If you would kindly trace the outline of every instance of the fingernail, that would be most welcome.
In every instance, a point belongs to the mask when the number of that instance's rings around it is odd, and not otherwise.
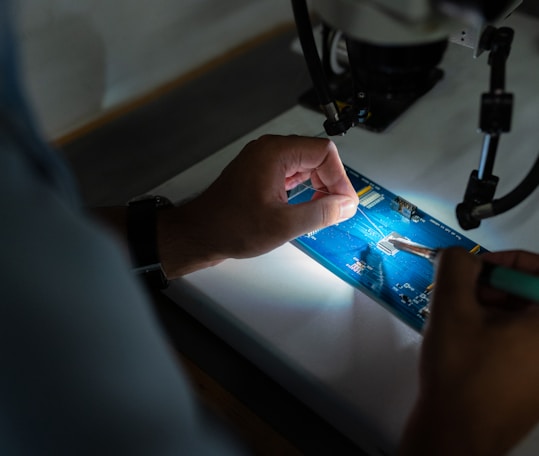
[[[352,217],[356,214],[357,208],[357,202],[353,199],[346,197],[344,197],[340,203],[340,212],[339,223]]]

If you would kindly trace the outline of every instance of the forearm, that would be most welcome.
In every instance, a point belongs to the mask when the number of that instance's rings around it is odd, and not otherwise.
[[[157,214],[157,248],[161,264],[168,278],[172,279],[193,271],[214,265],[227,258],[249,258],[263,254],[304,233],[340,222],[353,216],[357,209],[358,197],[346,174],[335,145],[331,141],[318,138],[264,136],[258,140],[250,142],[203,193],[188,202],[177,207],[159,209]],[[306,204],[288,205],[287,191],[309,178],[323,191]],[[127,246],[126,207],[96,211],[106,224],[112,227]]]
[[[194,271],[216,264],[221,259],[212,247],[202,239],[202,230],[196,226],[193,219],[194,215],[188,206],[180,206],[171,208],[159,209],[157,213],[157,244],[159,259],[168,279],[173,279]],[[92,215],[116,237],[129,256],[129,248],[127,222],[127,207],[122,206],[92,208]]]

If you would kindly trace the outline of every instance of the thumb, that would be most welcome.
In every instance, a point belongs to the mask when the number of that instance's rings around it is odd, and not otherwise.
[[[299,204],[287,206],[291,220],[293,220],[292,228],[294,237],[344,221],[354,216],[357,209],[357,201],[353,198],[343,195],[327,195],[327,196]]]

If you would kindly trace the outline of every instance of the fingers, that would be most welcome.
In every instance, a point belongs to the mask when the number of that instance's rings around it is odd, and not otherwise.
[[[433,323],[438,320],[456,319],[464,321],[473,321],[480,317],[481,310],[476,299],[477,280],[481,269],[481,260],[460,248],[450,248],[443,251],[439,260],[436,273],[436,283],[431,308],[431,322]]]
[[[296,237],[310,231],[328,226],[350,218],[356,213],[358,202],[358,197],[347,175],[334,143],[327,139],[296,136],[275,136],[265,135],[252,144],[257,146],[271,149],[268,162],[267,176],[274,176],[272,185],[277,186],[283,185],[280,175],[284,178],[284,189],[288,190],[311,178],[313,188],[323,190],[316,193],[310,202],[292,206],[284,205],[278,208],[282,227],[287,227],[289,237]]]
[[[496,311],[520,311],[529,306],[529,301],[516,297],[483,284],[478,284],[478,278],[484,261],[490,262],[521,270],[535,274],[539,274],[539,256],[530,252],[516,251],[489,253],[477,257],[469,254],[462,249],[452,249],[443,250],[437,270],[436,286],[431,306],[432,314],[431,321],[441,318],[446,319],[450,316],[469,321],[489,315],[497,315]],[[508,314],[503,314],[504,318],[508,318]]]
[[[271,136],[267,135],[249,143],[223,171],[218,178],[196,201],[203,210],[206,220],[212,219],[215,226],[220,226],[222,231],[227,233],[227,246],[212,241],[211,245],[220,248],[222,257],[245,258],[267,252],[287,241],[311,231],[328,226],[353,216],[357,208],[358,197],[349,180],[334,143],[326,139],[291,136]],[[288,204],[287,191],[310,178],[315,188],[323,189],[323,193],[317,191],[311,201],[300,204]]]
[[[279,160],[275,162],[277,166],[281,166],[287,186],[291,188],[288,182],[297,183],[302,182],[310,177],[315,188],[325,188],[328,193],[346,195],[353,199],[357,199],[356,193],[347,176],[336,147],[334,143],[328,139],[293,136],[284,137],[276,136],[265,136],[257,140],[263,142],[272,142],[273,153],[279,155]]]
[[[290,230],[288,234],[291,239],[314,230],[319,229],[341,222],[354,216],[357,209],[357,203],[355,199],[344,195],[325,195],[324,197],[307,202],[295,205],[281,207],[282,217],[288,221],[287,225]]]
[[[287,177],[291,175],[305,180],[306,176],[310,177],[313,187],[324,191],[316,193],[310,202],[294,206],[294,212],[289,215],[294,218],[294,237],[315,229],[326,227],[345,220],[354,216],[356,212],[358,203],[358,196],[347,175],[339,156],[337,148],[333,142],[327,139],[317,138],[287,137],[293,144],[290,154],[286,156],[285,164]]]
[[[527,272],[532,274],[539,275],[539,256],[530,252],[522,251],[504,251],[500,252],[486,253],[480,257],[488,262]],[[507,293],[488,286],[484,286],[479,289],[481,301],[490,307],[494,307],[506,310],[521,310],[533,303],[523,298],[519,298]]]
[[[512,268],[539,275],[539,256],[530,252],[522,251],[518,251],[506,251],[486,253],[481,257],[490,262]]]

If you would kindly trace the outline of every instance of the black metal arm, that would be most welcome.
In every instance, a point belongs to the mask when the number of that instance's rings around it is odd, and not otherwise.
[[[481,219],[477,215],[476,207],[492,202],[499,178],[493,174],[494,163],[501,133],[505,133],[510,130],[513,101],[513,94],[505,92],[505,65],[509,54],[514,33],[512,29],[506,27],[498,28],[488,26],[481,37],[480,47],[485,50],[490,51],[488,62],[490,66],[490,90],[482,95],[479,127],[484,135],[479,168],[471,173],[463,200],[456,208],[458,221],[463,229],[478,228]]]

